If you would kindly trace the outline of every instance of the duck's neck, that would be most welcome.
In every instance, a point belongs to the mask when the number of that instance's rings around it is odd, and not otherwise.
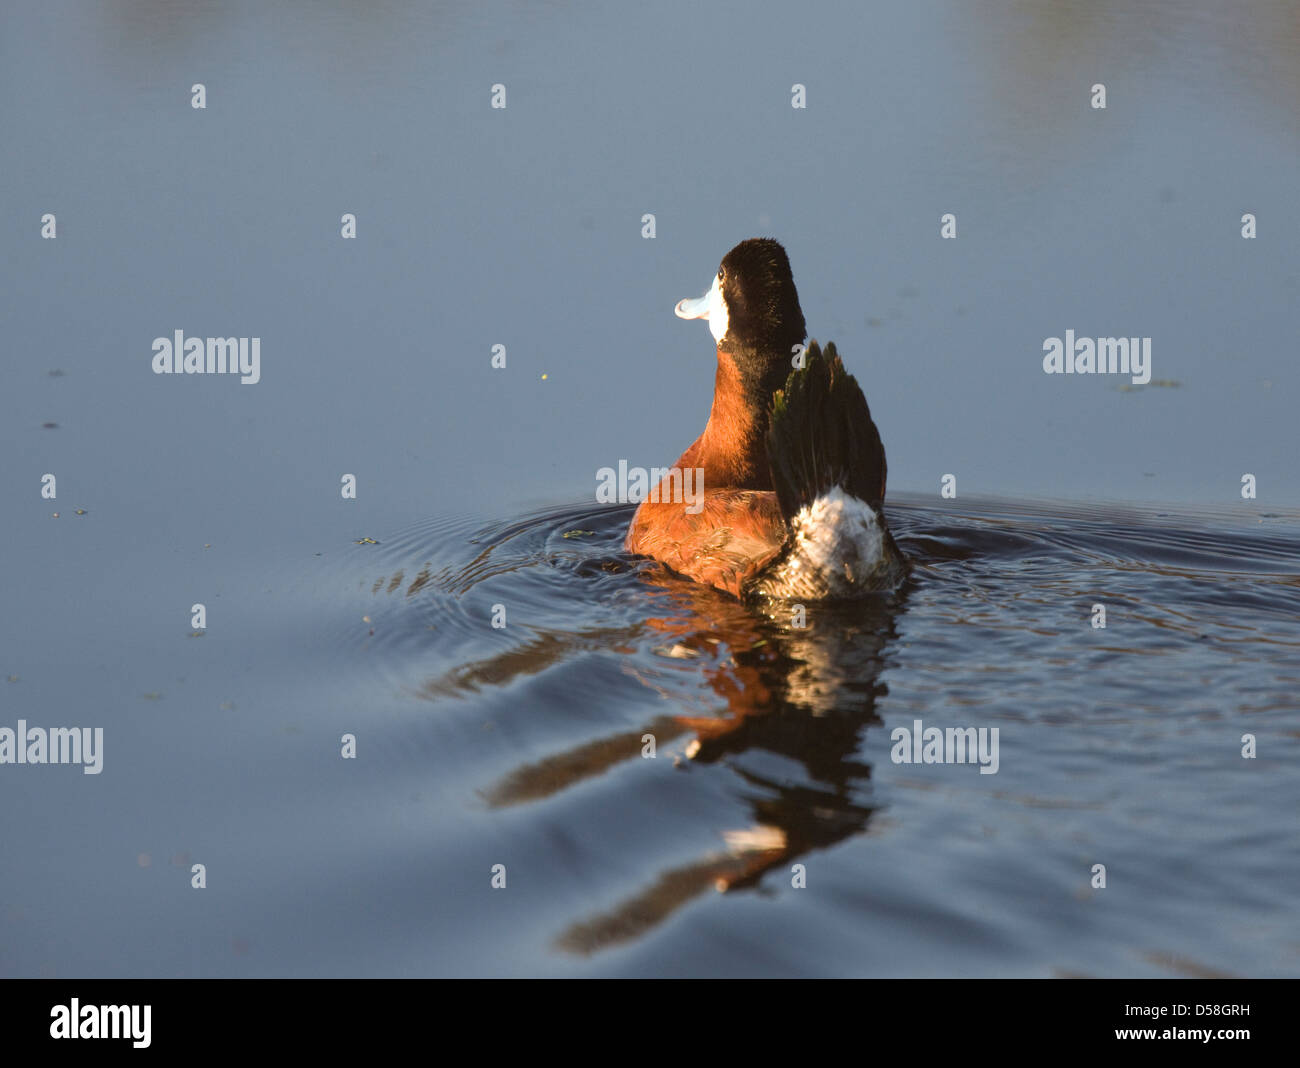
[[[784,368],[780,365],[755,374],[732,353],[719,349],[715,388],[710,416],[700,441],[701,451],[700,461],[712,486],[765,490],[772,488],[766,445],[769,410],[773,392],[784,383]]]

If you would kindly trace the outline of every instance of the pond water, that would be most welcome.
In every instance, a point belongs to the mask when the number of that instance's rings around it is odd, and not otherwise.
[[[0,764],[0,974],[9,976],[644,975],[1295,975],[1299,971],[1300,531],[1295,342],[1300,21],[1288,3],[965,3],[655,4],[633,23],[605,4],[118,3],[11,7],[0,31],[0,242],[0,448],[6,543],[0,574],[0,726],[103,728],[102,768]],[[668,465],[704,426],[715,369],[708,330],[672,316],[676,300],[702,292],[727,248],[761,234],[787,245],[812,336],[833,341],[866,391],[890,457],[889,523],[918,568],[903,591],[854,606],[811,606],[805,624],[672,579],[620,550],[631,507],[596,504],[598,468]],[[175,334],[260,338],[260,378],[152,373],[153,341]],[[1045,342],[1075,336],[1150,338],[1151,377],[1044,374]],[[985,739],[985,764],[899,762],[918,723]]]

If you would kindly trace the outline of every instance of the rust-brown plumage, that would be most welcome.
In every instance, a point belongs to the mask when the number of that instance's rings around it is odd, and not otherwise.
[[[780,549],[787,531],[772,485],[766,449],[766,411],[754,408],[745,391],[735,357],[719,348],[712,410],[704,432],[677,460],[676,469],[703,469],[704,509],[692,515],[687,502],[646,500],[635,514],[624,546],[628,551],[658,559],[673,571],[740,596],[743,587]]]

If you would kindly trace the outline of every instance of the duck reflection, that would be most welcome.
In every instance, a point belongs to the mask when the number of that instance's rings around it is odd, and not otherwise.
[[[871,765],[858,757],[868,729],[881,723],[874,706],[886,689],[880,680],[910,588],[850,603],[808,603],[803,609],[788,603],[745,604],[708,586],[674,577],[659,565],[549,537],[513,558],[487,565],[506,539],[494,538],[494,544],[472,563],[476,573],[541,564],[565,567],[588,584],[649,600],[654,616],[610,624],[538,631],[512,647],[425,678],[418,694],[431,702],[514,684],[593,653],[626,653],[623,671],[637,683],[660,694],[678,714],[655,716],[633,730],[621,730],[518,766],[479,793],[494,810],[537,803],[644,758],[651,740],[660,759],[670,759],[684,772],[726,773],[749,812],[739,826],[718,828],[716,847],[689,861],[647,875],[643,889],[571,922],[554,940],[559,950],[586,956],[645,935],[684,905],[704,894],[758,888],[764,875],[780,871],[785,879],[804,858],[866,831],[876,806],[871,801]],[[372,594],[415,596],[430,587],[460,594],[473,586],[456,567],[431,575],[427,566],[411,578],[399,573],[369,584]],[[567,516],[560,528],[614,532],[601,540],[612,548],[627,523],[623,509],[597,515]],[[656,671],[643,654],[647,648],[686,672]]]
[[[557,948],[585,956],[641,936],[688,902],[706,892],[755,888],[766,873],[779,869],[789,872],[800,859],[865,831],[875,807],[869,802],[871,766],[857,758],[866,729],[880,723],[874,704],[885,689],[879,678],[907,590],[845,605],[771,605],[757,610],[701,585],[650,570],[641,577],[657,588],[667,611],[645,622],[639,641],[652,634],[660,656],[696,660],[712,698],[699,713],[657,717],[639,730],[614,734],[517,768],[482,793],[491,806],[502,807],[540,800],[644,755],[649,735],[656,746],[667,746],[680,766],[725,765],[740,781],[752,818],[748,825],[720,831],[718,848],[692,862],[657,873],[641,892],[570,925],[555,938]],[[750,767],[766,754],[790,762],[778,775]],[[630,666],[627,671],[651,689],[659,686],[649,672]],[[665,695],[680,705],[681,693]]]

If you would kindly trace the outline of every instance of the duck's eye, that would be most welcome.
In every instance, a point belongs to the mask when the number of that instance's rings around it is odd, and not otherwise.
[[[720,267],[718,273],[717,277],[720,282],[724,279],[724,269]]]

